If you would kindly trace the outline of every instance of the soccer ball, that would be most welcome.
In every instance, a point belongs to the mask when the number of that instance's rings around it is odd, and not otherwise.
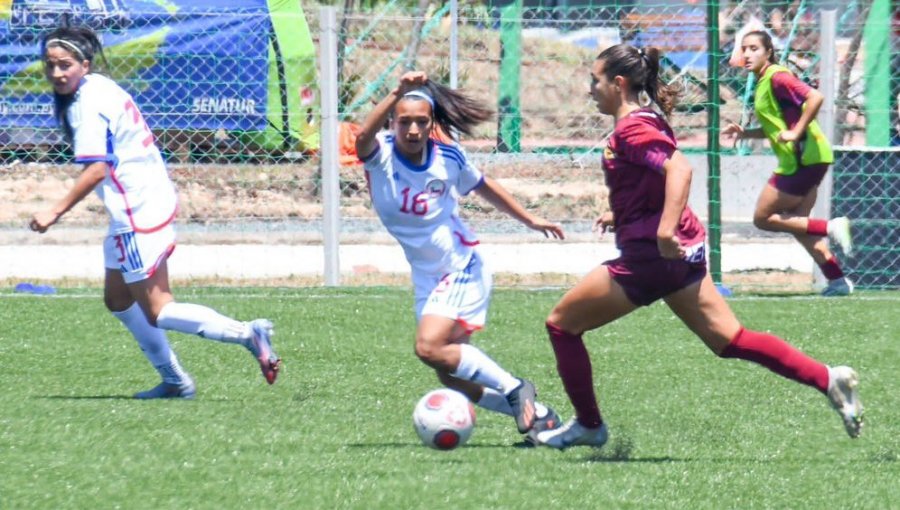
[[[466,396],[459,392],[445,388],[430,391],[418,401],[413,413],[413,422],[415,430],[424,444],[429,447],[441,450],[451,450],[465,443],[471,435],[475,424],[475,414],[473,406]]]

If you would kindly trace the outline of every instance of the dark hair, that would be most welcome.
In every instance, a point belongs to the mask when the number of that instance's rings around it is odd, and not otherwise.
[[[628,80],[631,91],[639,93],[644,90],[667,117],[674,109],[681,91],[678,85],[667,85],[659,79],[659,67],[660,49],[653,47],[639,49],[627,44],[618,44],[608,48],[599,54],[597,60],[605,61],[604,74],[609,81],[613,80],[615,76],[622,76]]]
[[[41,58],[45,58],[49,46],[60,47],[68,51],[81,60],[86,60],[92,64],[98,55],[104,64],[108,66],[99,37],[91,28],[84,26],[73,26],[65,25],[57,28],[43,35],[41,39]],[[64,133],[67,140],[71,143],[74,134],[72,126],[68,123],[67,114],[68,109],[74,101],[74,95],[60,95],[54,91],[55,116]]]
[[[422,87],[423,91],[432,98],[434,104],[433,109],[433,119],[443,132],[449,135],[455,131],[468,135],[472,135],[472,129],[477,125],[493,117],[493,111],[484,104],[458,91],[433,81],[429,80]]]
[[[749,36],[754,36],[758,37],[761,41],[764,48],[769,52],[768,61],[773,64],[777,63],[775,56],[775,51],[773,41],[770,35],[767,31],[759,30],[747,32],[742,38],[742,40]]]

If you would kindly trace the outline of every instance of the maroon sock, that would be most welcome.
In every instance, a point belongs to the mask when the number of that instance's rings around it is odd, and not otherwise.
[[[828,221],[823,219],[808,218],[807,234],[817,236],[821,236],[823,237],[828,235],[827,229],[827,225]]]
[[[816,388],[825,393],[827,389],[829,377],[827,367],[823,364],[806,355],[783,340],[773,335],[749,330],[742,327],[738,333],[719,355],[724,358],[739,358],[757,363],[782,376]]]
[[[594,391],[592,377],[592,365],[581,335],[571,335],[553,324],[547,321],[546,326],[555,355],[557,363],[557,370],[567,394],[575,410],[578,422],[585,427],[595,428],[603,424]]]
[[[844,274],[836,258],[833,256],[819,266],[823,274],[828,280],[832,280],[844,277]]]

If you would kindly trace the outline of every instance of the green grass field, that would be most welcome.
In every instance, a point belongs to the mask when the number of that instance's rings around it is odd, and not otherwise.
[[[897,293],[863,293],[847,299],[747,297],[730,300],[747,327],[775,332],[825,363],[853,365],[860,373],[867,422],[861,439],[851,441],[824,396],[743,361],[717,359],[660,303],[586,336],[593,357],[595,381],[612,439],[602,450],[574,448],[564,452],[523,447],[512,419],[478,409],[478,424],[468,445],[447,453],[422,447],[411,426],[411,410],[420,396],[438,385],[432,373],[413,356],[411,291],[391,288],[329,289],[181,289],[180,301],[202,303],[239,318],[271,317],[276,323],[275,345],[286,365],[276,385],[266,385],[253,358],[242,348],[173,333],[169,337],[198,386],[196,401],[133,401],[130,394],[157,384],[157,377],[126,330],[104,309],[98,289],[66,290],[54,297],[0,295],[0,508],[312,508],[431,508],[896,508],[900,503],[900,320]],[[568,418],[571,414],[542,324],[562,290],[500,290],[495,292],[488,327],[474,342],[514,373],[534,379],[542,399]]]

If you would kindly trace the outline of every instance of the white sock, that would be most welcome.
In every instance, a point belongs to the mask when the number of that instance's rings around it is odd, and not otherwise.
[[[489,388],[485,387],[481,399],[476,403],[479,407],[504,414],[508,416],[512,416],[512,410],[505,396],[497,391]],[[541,403],[535,401],[535,413],[538,418],[542,418],[547,415],[548,409]]]
[[[165,382],[176,384],[182,383],[190,379],[181,367],[176,355],[171,349],[164,331],[151,325],[137,303],[133,303],[131,307],[123,311],[111,313],[123,323],[137,341],[145,356],[158,372]]]
[[[505,395],[517,387],[521,382],[501,367],[493,360],[477,348],[469,344],[460,344],[461,352],[459,364],[452,376],[474,382],[488,388],[493,389]]]
[[[208,307],[195,304],[171,302],[162,308],[157,318],[157,324],[159,328],[171,330],[229,343],[243,344],[252,337],[252,331],[250,325],[225,316]]]

